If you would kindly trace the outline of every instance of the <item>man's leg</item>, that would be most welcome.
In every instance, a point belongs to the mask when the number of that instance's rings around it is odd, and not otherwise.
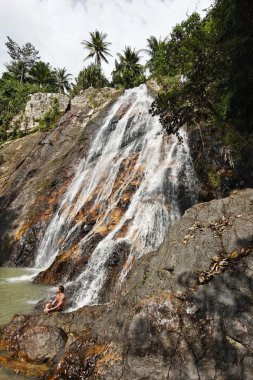
[[[52,303],[48,303],[48,305],[47,303],[44,310],[44,314],[45,312],[47,314],[52,307]]]

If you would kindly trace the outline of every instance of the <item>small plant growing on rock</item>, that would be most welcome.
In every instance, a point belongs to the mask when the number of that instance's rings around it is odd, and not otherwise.
[[[47,131],[50,129],[54,129],[59,119],[62,115],[59,108],[59,103],[58,99],[54,98],[52,101],[50,109],[46,112],[42,118],[39,123],[39,130],[43,131]]]

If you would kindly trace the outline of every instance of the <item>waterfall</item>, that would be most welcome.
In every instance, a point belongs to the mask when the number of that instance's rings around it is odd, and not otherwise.
[[[182,211],[180,206],[179,187],[187,197],[189,205],[196,203],[196,183],[187,141],[187,132],[182,131],[184,144],[180,145],[175,136],[165,136],[161,133],[162,128],[157,117],[152,117],[148,111],[153,100],[144,84],[137,88],[128,90],[120,97],[104,120],[102,126],[98,131],[86,158],[82,159],[77,168],[76,173],[57,210],[47,228],[38,250],[35,267],[40,270],[46,270],[63,251],[73,245],[74,239],[79,236],[76,246],[80,256],[87,254],[87,249],[94,236],[99,236],[99,241],[93,250],[88,252],[89,259],[76,278],[68,283],[74,289],[73,300],[73,309],[97,302],[107,275],[106,265],[121,244],[125,244],[128,253],[117,280],[119,282],[123,280],[135,261],[144,254],[158,248],[169,228],[180,216]],[[81,229],[82,235],[78,234]]]

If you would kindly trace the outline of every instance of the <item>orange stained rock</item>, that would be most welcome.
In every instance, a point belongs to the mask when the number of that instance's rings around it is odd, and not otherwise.
[[[127,221],[126,221],[122,227],[120,229],[115,235],[116,240],[117,238],[121,238],[126,236],[128,232],[130,222],[132,221],[129,220]]]
[[[100,354],[104,351],[107,346],[102,344],[95,344],[93,345],[88,345],[84,351],[84,356],[85,358]]]
[[[21,373],[19,374],[25,375],[29,377],[34,377],[36,378],[41,377],[47,372],[49,368],[46,364],[35,364],[29,363],[23,360],[21,361],[16,360],[10,353],[6,353],[5,355],[1,355],[0,358],[0,365],[7,369],[16,373]]]
[[[15,240],[18,241],[29,228],[31,227],[32,223],[33,222],[27,222],[23,224],[17,232],[15,236]]]
[[[99,233],[103,235],[112,231],[119,222],[124,212],[122,208],[117,207],[113,209],[112,210],[108,215],[105,222],[102,221],[100,224],[94,227],[94,231],[95,233]]]
[[[48,196],[40,194],[37,199],[33,204],[31,207],[31,214],[32,214],[28,220],[20,227],[15,236],[15,240],[18,241],[30,227],[34,224],[39,221],[45,221],[49,219],[52,215],[54,212],[54,206],[57,204],[58,200],[62,194],[66,191],[67,184],[66,184],[59,189],[54,191]],[[46,204],[46,209],[42,206]]]
[[[10,341],[5,339],[1,339],[0,342],[0,351],[4,351],[9,349],[10,346],[11,348],[12,342]]]
[[[80,249],[78,245],[77,243],[68,250],[67,251],[63,251],[56,259],[58,263],[60,262],[64,262],[66,260],[71,257],[72,260],[81,258],[80,257]]]
[[[99,356],[96,361],[96,368],[98,372],[99,373],[103,373],[104,366],[112,363],[118,361],[122,361],[122,354],[117,350],[119,349],[112,344],[110,344],[106,346],[102,353],[103,354]]]

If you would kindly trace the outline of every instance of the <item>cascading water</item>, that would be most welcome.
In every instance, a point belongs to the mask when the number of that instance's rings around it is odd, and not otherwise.
[[[128,246],[128,254],[118,277],[118,282],[123,280],[136,259],[148,252],[158,248],[170,226],[182,214],[179,199],[179,187],[187,195],[189,206],[196,202],[196,184],[187,142],[186,132],[182,131],[184,144],[180,145],[175,136],[166,137],[161,133],[162,128],[157,117],[152,117],[148,112],[153,98],[148,94],[145,85],[126,91],[113,106],[110,113],[106,118],[93,143],[87,157],[80,162],[73,180],[64,196],[58,209],[49,224],[39,248],[35,265],[38,270],[46,270],[76,236],[78,228],[85,229],[89,220],[93,216],[92,228],[81,234],[77,244],[80,255],[84,255],[88,244],[97,233],[101,239],[90,254],[88,262],[76,279],[69,283],[75,290],[73,297],[73,310],[87,304],[91,304],[97,301],[107,275],[106,264],[119,245],[123,243]]]

